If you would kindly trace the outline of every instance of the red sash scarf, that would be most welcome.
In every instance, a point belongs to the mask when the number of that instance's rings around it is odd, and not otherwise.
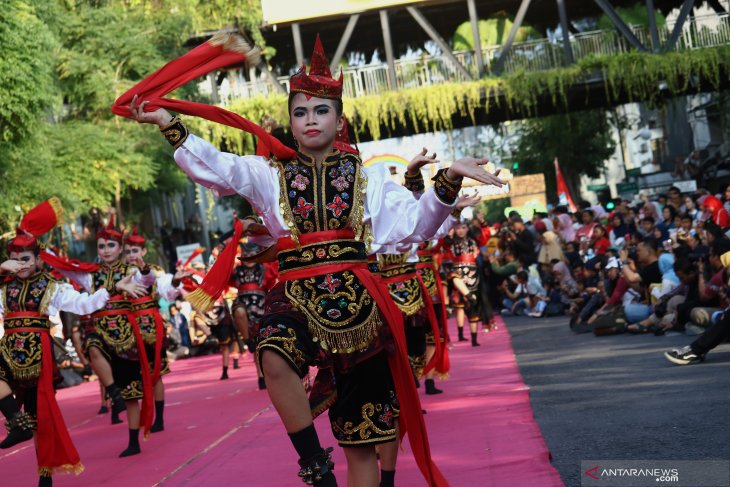
[[[434,306],[431,298],[420,274],[416,274],[421,285],[425,307],[426,307],[427,318],[430,323],[434,338],[435,353],[423,369],[423,374],[426,374],[435,368],[438,370],[440,365],[442,368],[444,354],[448,355],[446,343],[441,343],[439,325],[435,312]]]
[[[402,314],[390,297],[389,292],[380,279],[375,277],[367,268],[367,260],[359,263],[324,264],[320,266],[281,272],[279,276],[280,281],[297,280],[328,273],[349,270],[357,276],[374,299],[390,328],[394,343],[395,353],[388,359],[401,409],[399,421],[401,440],[407,431],[410,444],[417,464],[430,487],[444,487],[449,485],[431,458],[430,448],[419,397],[415,385],[408,357]],[[302,245],[338,239],[353,239],[352,229],[341,230],[307,233],[299,235],[299,243]],[[288,236],[278,240],[278,250],[288,250],[296,248],[295,242]]]
[[[165,338],[164,323],[163,319],[155,302],[154,306],[136,311],[133,314],[135,321],[144,316],[149,316],[154,320],[155,326],[155,343],[154,348],[155,352],[153,370],[151,378],[152,387],[159,381],[161,374],[161,352],[163,343]],[[155,301],[151,296],[144,296],[131,302],[133,308],[142,304]]]
[[[81,463],[79,455],[71,439],[55,397],[55,393],[53,385],[53,369],[54,359],[49,329],[30,327],[18,328],[6,329],[6,335],[22,332],[39,332],[41,337],[41,372],[38,380],[37,393],[37,453],[38,471],[40,475],[48,476],[54,473],[81,473],[84,468]],[[38,317],[37,313],[27,312],[7,313],[6,319],[30,317]]]
[[[117,315],[121,314],[126,316],[132,328],[135,338],[135,343],[138,350],[140,370],[142,380],[143,394],[140,416],[140,427],[143,431],[145,440],[149,437],[153,420],[154,410],[153,384],[150,372],[148,358],[139,326],[134,315],[131,311],[123,309],[98,311],[91,316]],[[118,301],[128,299],[120,294],[110,297],[109,302]]]
[[[445,295],[442,281],[438,271],[433,263],[418,263],[416,269],[432,268],[435,277],[437,289],[441,302],[441,307],[440,312],[443,325],[443,331],[444,341],[441,345],[441,358],[433,364],[437,373],[441,376],[446,376],[450,370],[450,361],[448,347],[450,340],[448,332],[447,318],[445,300]],[[424,374],[430,372],[432,365],[430,360],[424,369]],[[439,346],[438,341],[436,345],[438,352]]]
[[[201,103],[163,97],[186,83],[218,69],[228,66],[240,64],[246,60],[246,54],[225,49],[227,42],[217,36],[176,59],[170,62],[144,79],[117,99],[111,109],[114,114],[126,117],[132,117],[128,107],[131,103],[134,95],[138,95],[138,102],[149,101],[146,111],[152,111],[158,108],[166,108],[176,112],[199,117],[246,131],[256,136],[258,140],[257,154],[268,157],[272,154],[281,160],[296,159],[296,152],[283,144],[260,126],[234,113],[219,107]]]

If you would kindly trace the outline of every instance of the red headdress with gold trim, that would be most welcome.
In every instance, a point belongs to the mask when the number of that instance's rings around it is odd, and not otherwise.
[[[113,240],[121,244],[123,240],[123,235],[120,231],[116,229],[115,224],[115,215],[111,214],[107,226],[98,231],[96,235],[97,239]]]
[[[307,74],[306,65],[302,65],[298,71],[290,78],[290,93],[303,93],[308,99],[314,96],[319,98],[338,99],[342,97],[343,78],[342,71],[338,80],[333,78],[331,72],[319,35],[317,35],[314,48],[311,59],[309,74]]]
[[[146,241],[144,236],[138,233],[138,228],[136,224],[135,224],[131,233],[125,238],[124,243],[128,245],[133,246],[144,247]]]
[[[63,211],[60,200],[56,196],[45,201],[29,211],[22,219],[17,229],[16,237],[9,242],[6,249],[10,252],[17,252],[34,250],[40,247],[38,238],[52,229],[56,226],[62,223],[63,215]]]

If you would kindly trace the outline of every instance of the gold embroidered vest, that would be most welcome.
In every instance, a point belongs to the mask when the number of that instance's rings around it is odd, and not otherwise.
[[[136,268],[117,261],[110,266],[102,265],[99,270],[92,273],[92,293],[102,288],[106,289],[111,297],[104,308],[92,314],[95,330],[102,338],[106,344],[113,348],[116,353],[121,353],[132,349],[135,345],[135,338],[129,318],[131,311],[131,303],[127,296],[119,294],[115,287],[117,283],[128,275],[134,273]]]
[[[48,307],[56,288],[60,283],[47,272],[39,272],[27,279],[21,279],[15,278],[3,284],[4,307],[5,313],[4,326],[6,333],[0,340],[0,352],[12,372],[14,380],[22,381],[35,380],[40,376],[42,352],[41,333],[50,331],[51,324],[48,317]],[[38,331],[8,332],[18,328],[38,329]]]
[[[295,308],[306,316],[310,333],[323,349],[335,354],[347,354],[367,349],[377,335],[382,323],[375,301],[358,277],[350,270],[328,271],[325,266],[329,264],[358,264],[367,262],[367,229],[363,227],[364,203],[367,180],[362,171],[360,158],[353,154],[335,151],[323,160],[319,171],[312,157],[299,152],[297,160],[271,163],[278,165],[280,180],[280,208],[297,248],[278,252],[279,272],[312,268],[312,277],[285,281],[285,294]],[[299,237],[329,231],[343,231],[352,230],[353,238],[339,238],[300,245]]]

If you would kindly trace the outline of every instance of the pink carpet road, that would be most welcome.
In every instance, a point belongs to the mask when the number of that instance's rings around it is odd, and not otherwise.
[[[58,391],[57,398],[85,468],[81,476],[59,475],[54,477],[54,486],[205,486],[242,485],[273,487],[304,485],[297,480],[297,457],[265,392],[257,390],[255,370],[250,356],[245,357],[239,370],[230,370],[231,380],[220,382],[220,356],[210,356],[173,362],[173,372],[165,378],[167,394],[164,432],[154,434],[142,444],[142,454],[122,459],[116,457],[127,446],[126,424],[110,426],[109,415],[97,415],[99,391],[96,382]],[[495,332],[480,335],[481,347],[471,347],[469,343],[454,343],[451,350],[452,371],[450,380],[436,382],[445,393],[435,396],[422,396],[433,457],[452,486],[550,487],[563,485],[558,473],[550,464],[548,451],[531,409],[528,388],[523,382],[516,363],[508,331],[503,324]],[[27,442],[8,450],[0,450],[0,469],[3,485],[30,486],[37,484],[35,457],[32,442]],[[412,458],[406,440],[398,462],[395,484],[400,487],[424,486],[424,482]],[[324,446],[335,446],[325,414],[315,422]],[[334,460],[340,485],[346,485],[345,459],[340,449],[336,449]]]

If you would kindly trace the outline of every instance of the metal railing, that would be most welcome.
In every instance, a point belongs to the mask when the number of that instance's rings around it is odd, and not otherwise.
[[[415,88],[449,82],[462,82],[468,80],[445,55],[424,55],[395,61],[397,89]],[[562,41],[552,41],[547,38],[514,44],[505,60],[502,75],[523,71],[538,71],[562,67],[565,63]],[[730,14],[699,16],[687,21],[677,42],[675,50],[689,50],[730,44]],[[594,55],[613,55],[632,51],[633,47],[616,30],[598,30],[569,36],[575,61]],[[373,64],[343,68],[344,81],[343,94],[348,97],[359,97],[381,93],[390,89],[387,64]],[[241,71],[230,73],[228,88],[220,95],[224,103],[234,99],[273,94],[277,90],[264,79],[248,81],[243,78]],[[493,74],[493,67],[502,52],[502,46],[492,46],[481,49],[487,75]],[[452,53],[475,78],[477,73],[474,51],[460,51]],[[647,48],[652,49],[651,35],[647,26],[631,26],[632,31]],[[667,24],[659,32],[660,44],[664,45],[672,33],[673,24]],[[284,75],[277,80],[289,90],[289,77]]]

